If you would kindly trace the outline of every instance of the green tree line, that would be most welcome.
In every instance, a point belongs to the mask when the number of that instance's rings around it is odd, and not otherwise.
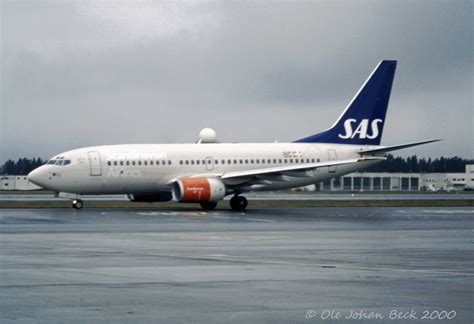
[[[44,164],[46,161],[39,158],[34,158],[30,159],[25,157],[26,158],[21,158],[16,161],[10,159],[5,162],[0,168],[0,174],[5,175],[27,175],[31,171],[36,168]]]
[[[433,159],[429,158],[422,158],[420,159],[415,155],[406,158],[398,157],[388,154],[387,159],[369,168],[365,169],[366,172],[395,172],[418,173],[461,173],[465,172],[465,164],[474,164],[474,159],[465,159],[457,156],[451,157],[442,157]]]
[[[465,171],[465,164],[474,164],[474,159],[464,159],[460,157],[442,157],[433,159],[429,158],[428,159],[424,158],[418,159],[416,155],[405,158],[392,156],[390,153],[385,160],[365,170],[367,172],[393,172],[430,173],[437,172],[442,173],[446,172],[461,173]],[[40,158],[26,158],[21,158],[16,161],[10,159],[3,164],[0,168],[0,174],[5,175],[26,175],[34,169],[44,164],[47,161]]]

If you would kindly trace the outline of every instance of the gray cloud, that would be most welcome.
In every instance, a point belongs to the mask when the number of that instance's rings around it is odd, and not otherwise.
[[[166,3],[145,1],[135,2],[14,2],[2,1],[1,119],[0,144],[2,158],[39,155],[46,157],[59,152],[87,145],[125,143],[193,142],[201,128],[210,126],[216,129],[221,141],[289,141],[323,130],[332,124],[380,59],[397,59],[399,63],[383,140],[387,144],[435,138],[447,138],[443,143],[409,150],[404,153],[426,156],[457,155],[472,157],[473,147],[472,63],[472,5],[471,1],[405,2],[248,2],[221,4],[200,2]]]

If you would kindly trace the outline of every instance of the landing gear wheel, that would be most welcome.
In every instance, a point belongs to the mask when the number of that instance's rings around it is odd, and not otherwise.
[[[201,202],[200,204],[202,208],[202,209],[207,210],[214,210],[216,208],[217,204],[217,202]]]
[[[72,200],[72,207],[75,209],[82,209],[83,205],[83,201],[80,199],[76,199]]]
[[[242,196],[233,196],[230,201],[230,207],[235,211],[241,211],[245,210],[248,204],[248,202],[246,198]]]

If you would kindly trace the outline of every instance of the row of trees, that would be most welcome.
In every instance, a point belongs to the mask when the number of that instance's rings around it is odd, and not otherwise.
[[[450,172],[461,173],[465,171],[465,164],[474,164],[474,160],[470,159],[464,159],[456,156],[448,158],[442,157],[434,159],[429,158],[427,159],[424,158],[418,159],[416,155],[407,158],[395,157],[389,154],[385,160],[365,170],[368,172],[404,172],[415,173]],[[0,167],[0,174],[7,175],[26,175],[32,170],[44,164],[46,161],[39,158],[35,158],[31,159],[27,158],[22,158],[16,161],[8,160]]]
[[[474,160],[470,159],[465,159],[456,156],[448,158],[442,157],[434,159],[429,158],[427,159],[424,158],[418,159],[416,155],[407,158],[395,157],[389,153],[386,160],[385,160],[365,170],[368,172],[397,172],[420,173],[461,173],[465,172],[465,164],[474,164]]]
[[[10,159],[3,164],[0,168],[0,174],[5,175],[27,175],[31,171],[36,168],[44,164],[46,161],[39,158],[35,158],[31,159],[27,158],[21,158],[16,161]]]

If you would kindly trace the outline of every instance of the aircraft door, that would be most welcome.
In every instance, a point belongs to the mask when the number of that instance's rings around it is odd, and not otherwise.
[[[89,151],[88,154],[90,165],[90,175],[93,176],[102,176],[101,160],[99,152],[95,151]]]
[[[337,154],[335,150],[333,149],[328,149],[328,157],[329,161],[336,161],[337,159]],[[335,173],[337,169],[337,166],[330,166],[328,172],[331,173]]]
[[[205,158],[206,166],[206,170],[211,171],[214,169],[214,159],[211,157],[207,157]]]

